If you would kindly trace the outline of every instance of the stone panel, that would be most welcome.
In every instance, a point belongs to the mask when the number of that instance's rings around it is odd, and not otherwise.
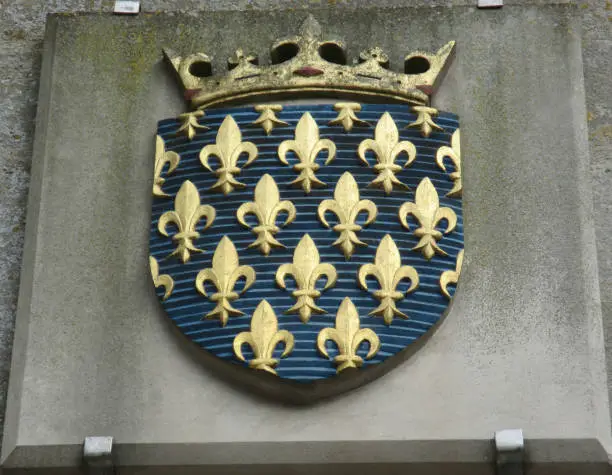
[[[544,6],[507,8],[491,13],[469,8],[354,10],[322,10],[316,14],[325,31],[343,37],[353,57],[370,43],[386,47],[395,66],[411,48],[433,50],[450,39],[458,40],[457,57],[434,104],[461,116],[464,162],[466,255],[464,274],[450,315],[424,348],[388,375],[350,394],[309,407],[286,406],[255,397],[226,382],[200,361],[183,339],[172,331],[156,302],[147,272],[147,243],[155,122],[185,110],[177,86],[160,58],[162,45],[189,52],[200,48],[214,51],[217,69],[244,38],[262,56],[273,39],[293,33],[304,16],[299,12],[214,12],[198,15],[141,15],[135,18],[100,16],[54,16],[48,21],[14,357],[3,452],[7,468],[78,466],[80,444],[86,435],[114,435],[119,445],[119,462],[126,466],[211,464],[230,473],[240,464],[289,464],[307,470],[332,457],[348,467],[351,461],[392,463],[433,474],[469,461],[490,474],[492,457],[488,443],[494,430],[520,426],[532,443],[530,459],[538,473],[599,473],[604,470],[609,434],[608,405],[591,197],[579,27],[573,8]],[[421,441],[445,440],[417,457]],[[284,458],[302,447],[303,457]]]

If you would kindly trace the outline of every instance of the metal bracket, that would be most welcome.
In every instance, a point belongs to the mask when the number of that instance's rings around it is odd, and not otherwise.
[[[524,453],[524,441],[522,429],[508,429],[504,430],[496,431],[494,441],[495,445],[496,457],[497,475],[523,475]]]
[[[503,0],[478,0],[478,1],[477,7],[480,9],[499,8],[503,7]]]
[[[130,0],[116,0],[114,6],[113,12],[116,14],[133,15],[137,15],[140,11],[140,1]]]
[[[113,437],[107,436],[91,436],[85,438],[83,448],[83,460],[89,474],[96,475],[115,475],[115,470],[112,451],[113,447]]]

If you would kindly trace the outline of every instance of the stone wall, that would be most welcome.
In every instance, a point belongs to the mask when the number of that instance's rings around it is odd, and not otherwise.
[[[104,0],[62,0],[33,2],[25,0],[0,0],[0,112],[0,250],[0,320],[0,414],[4,415],[4,402],[9,372],[25,220],[25,210],[30,170],[45,14],[53,12],[71,12],[76,11],[111,12],[114,1]],[[612,199],[608,193],[612,168],[612,85],[610,78],[612,74],[612,5],[610,1],[593,0],[578,4],[577,12],[583,17],[583,49],[595,215],[598,250],[599,273],[604,319],[607,328],[608,358],[612,362],[612,221],[611,217]],[[185,0],[179,1],[145,0],[142,7],[147,11],[189,11],[193,9],[279,9],[283,8],[306,9],[313,7],[343,8],[345,1],[315,1],[253,0],[215,1]],[[413,5],[473,5],[475,1],[435,1],[414,0]],[[379,0],[377,4],[383,6],[406,5],[402,0]],[[354,0],[349,3],[352,7],[373,3]],[[545,2],[507,2],[506,9],[517,3],[549,3]],[[612,371],[608,370],[609,378],[612,380]]]

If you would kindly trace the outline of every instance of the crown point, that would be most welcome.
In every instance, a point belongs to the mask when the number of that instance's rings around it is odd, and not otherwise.
[[[178,71],[181,59],[174,51],[168,48],[163,48],[162,51],[165,58],[168,61],[175,71]]]
[[[319,38],[322,34],[321,26],[312,14],[309,14],[303,22],[300,29],[301,34],[305,37],[310,38]]]

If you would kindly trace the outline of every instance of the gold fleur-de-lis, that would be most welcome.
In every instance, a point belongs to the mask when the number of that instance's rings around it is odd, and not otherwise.
[[[228,194],[237,187],[245,187],[245,185],[233,177],[242,171],[237,165],[239,157],[244,153],[248,154],[244,167],[252,163],[257,158],[257,147],[251,142],[242,142],[242,136],[239,128],[235,121],[231,115],[227,115],[223,121],[218,131],[216,138],[216,143],[207,145],[200,151],[199,157],[202,164],[205,168],[212,172],[213,170],[209,165],[209,158],[211,155],[217,157],[220,163],[220,167],[213,171],[217,177],[217,181],[211,188],[211,190],[221,190],[224,194]]]
[[[419,277],[415,268],[407,265],[402,266],[400,253],[395,243],[388,233],[382,239],[377,249],[374,264],[369,263],[361,266],[358,273],[358,281],[362,288],[368,290],[366,279],[370,276],[376,278],[380,286],[380,290],[374,291],[373,296],[380,301],[380,305],[369,314],[371,315],[382,316],[385,324],[390,325],[395,316],[406,319],[410,318],[397,308],[395,302],[404,298],[405,294],[412,292],[419,286]],[[410,279],[410,286],[405,293],[397,290],[397,286],[404,279]]]
[[[278,330],[278,321],[273,309],[269,303],[264,298],[256,308],[253,314],[250,325],[251,331],[239,333],[234,339],[233,344],[233,349],[237,358],[242,361],[246,361],[242,351],[242,345],[247,344],[250,346],[254,354],[254,358],[249,362],[249,367],[259,370],[262,370],[272,374],[276,374],[274,367],[278,364],[278,360],[273,357],[274,350],[279,343],[284,343],[284,350],[279,358],[284,358],[293,350],[294,344],[294,338],[292,334],[286,330]]]
[[[361,126],[370,126],[369,122],[359,119],[355,113],[361,111],[361,105],[358,103],[347,103],[341,102],[334,104],[334,108],[338,113],[337,117],[329,122],[329,125],[342,125],[346,132],[350,132],[354,125]]]
[[[452,161],[455,169],[456,170],[448,175],[453,182],[453,187],[446,196],[451,197],[462,197],[462,186],[460,148],[460,130],[456,129],[451,138],[451,147],[443,146],[439,148],[436,154],[436,163],[443,171],[447,171],[443,161],[446,156]]]
[[[162,299],[165,300],[170,296],[173,290],[174,286],[174,282],[171,276],[167,274],[159,275],[159,265],[157,261],[153,256],[149,256],[149,260],[151,273],[153,282],[156,288],[163,286],[165,291]]]
[[[205,230],[211,226],[216,216],[215,209],[209,205],[201,205],[200,198],[197,188],[190,180],[186,180],[181,186],[174,200],[174,210],[163,213],[160,218],[158,224],[158,229],[161,234],[168,237],[166,229],[167,225],[171,223],[178,227],[178,232],[171,238],[178,243],[177,247],[170,255],[177,255],[184,263],[190,260],[190,252],[204,252],[194,246],[193,240],[198,238],[200,234],[196,230],[197,225],[201,218],[206,218],[206,224],[202,230]]]
[[[196,111],[184,113],[179,115],[178,118],[181,122],[181,127],[177,130],[176,135],[184,135],[190,140],[192,140],[196,133],[196,129],[207,130],[210,128],[206,126],[199,124],[198,119],[204,116],[205,114],[203,110],[196,110]]]
[[[162,190],[162,186],[166,180],[161,175],[165,165],[168,164],[167,174],[171,174],[177,167],[180,161],[180,157],[176,152],[170,151],[166,151],[164,142],[161,136],[157,135],[156,138],[156,145],[155,158],[154,173],[153,196],[160,197],[169,197],[169,195]]]
[[[394,185],[405,189],[409,188],[394,175],[413,162],[416,157],[416,147],[410,141],[399,141],[399,135],[397,127],[393,119],[389,113],[385,112],[377,123],[375,130],[375,139],[366,139],[359,144],[358,151],[358,155],[362,162],[369,166],[365,156],[366,152],[370,150],[374,152],[378,163],[373,168],[378,175],[370,184],[371,186],[382,187],[386,194],[391,194]],[[408,158],[403,167],[395,163],[395,160],[402,151],[407,154]]]
[[[399,218],[401,223],[406,229],[410,229],[407,220],[407,215],[413,215],[421,226],[414,231],[414,235],[420,239],[419,243],[412,249],[416,251],[421,251],[425,258],[429,260],[437,253],[446,257],[447,253],[440,248],[436,242],[442,238],[442,233],[435,229],[438,224],[441,220],[446,219],[447,223],[447,228],[443,234],[447,234],[453,230],[457,223],[457,218],[455,213],[451,208],[439,207],[439,198],[436,190],[430,179],[426,177],[420,183],[417,188],[415,195],[415,203],[407,202],[402,205],[399,210]]]
[[[296,290],[292,291],[292,296],[297,299],[296,304],[285,313],[299,313],[302,322],[307,323],[313,313],[325,313],[325,310],[315,305],[315,299],[319,297],[323,291],[333,286],[337,279],[337,273],[335,267],[328,263],[321,264],[319,254],[315,244],[308,234],[305,234],[296,247],[294,252],[292,264],[284,264],[279,267],[276,274],[276,284],[285,290],[285,277],[290,274],[296,282]],[[324,288],[320,291],[316,289],[317,280],[323,277],[327,278]]]
[[[260,116],[251,124],[261,126],[268,136],[274,128],[280,126],[288,126],[289,124],[277,118],[276,113],[282,111],[282,105],[276,104],[261,104],[254,107],[255,111],[260,112]]]
[[[333,227],[333,231],[341,233],[339,237],[333,244],[341,248],[346,258],[350,258],[354,251],[355,245],[367,246],[367,244],[358,239],[356,233],[363,228],[355,222],[360,212],[367,212],[367,218],[364,225],[369,225],[376,219],[377,213],[377,207],[371,200],[360,200],[358,185],[350,172],[345,172],[338,181],[334,193],[334,200],[325,200],[321,202],[318,208],[318,216],[320,220],[327,228],[331,227],[325,218],[325,212],[330,211],[337,215],[339,223]]]
[[[276,220],[279,213],[284,212],[287,214],[283,227],[292,222],[296,216],[295,206],[289,201],[280,201],[280,197],[277,185],[274,180],[269,174],[264,174],[255,187],[254,197],[254,201],[243,203],[239,208],[236,215],[239,222],[246,227],[250,227],[245,220],[246,214],[254,214],[258,221],[258,225],[252,228],[252,232],[257,235],[257,239],[247,247],[254,247],[258,246],[261,252],[266,256],[270,253],[271,247],[286,247],[273,237],[280,230],[276,224]]]
[[[243,312],[232,307],[231,302],[239,298],[239,296],[252,286],[255,281],[256,275],[252,267],[239,264],[239,258],[235,246],[228,237],[224,236],[217,246],[212,259],[212,267],[200,271],[196,277],[195,284],[197,290],[211,301],[216,303],[216,307],[203,318],[210,319],[219,319],[222,326],[227,324],[229,316],[243,315]],[[214,285],[218,291],[209,296],[206,292],[204,284],[208,281]],[[236,292],[234,288],[239,278],[245,278],[241,292]]]
[[[463,262],[464,255],[464,251],[463,249],[458,253],[456,263],[456,267],[454,271],[446,271],[441,274],[440,281],[440,286],[442,293],[450,300],[451,296],[447,288],[449,284],[457,284],[459,279]]]
[[[436,117],[438,114],[438,110],[432,107],[420,106],[413,106],[411,110],[417,114],[417,119],[413,122],[407,125],[406,128],[419,128],[422,136],[429,137],[434,130],[440,131],[444,129],[438,125],[433,121],[432,117]]]
[[[380,342],[378,337],[374,331],[368,328],[360,329],[360,322],[358,312],[350,298],[346,297],[342,302],[338,310],[335,323],[335,328],[330,327],[322,329],[318,334],[317,343],[317,348],[325,357],[330,358],[325,346],[328,340],[332,341],[337,345],[338,351],[338,355],[334,358],[334,362],[337,366],[337,374],[348,368],[357,368],[363,366],[363,359],[356,353],[360,345],[364,341],[369,343],[369,349],[365,359],[371,359],[379,350],[380,346]]]
[[[323,186],[327,185],[316,177],[315,173],[320,167],[315,161],[321,151],[327,151],[328,157],[325,163],[327,165],[335,158],[336,148],[335,144],[329,139],[320,139],[318,126],[309,112],[305,112],[298,122],[295,132],[295,140],[285,140],[279,145],[278,154],[280,160],[284,165],[289,165],[286,157],[287,151],[292,151],[296,154],[298,161],[293,167],[294,171],[299,172],[299,177],[290,183],[293,185],[300,185],[307,194],[310,192],[313,186]]]

